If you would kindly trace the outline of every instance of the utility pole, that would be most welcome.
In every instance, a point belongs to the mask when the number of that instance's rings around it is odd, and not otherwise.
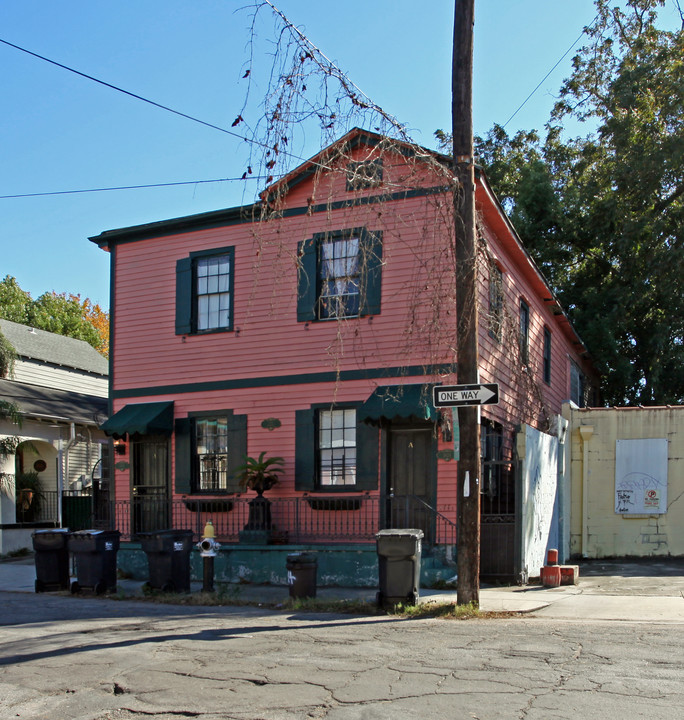
[[[457,375],[459,384],[474,384],[478,382],[478,339],[477,256],[475,209],[475,186],[473,146],[472,95],[474,0],[455,0],[452,82],[452,125],[454,173],[457,181],[454,192],[457,326]],[[457,601],[459,605],[473,603],[479,607],[480,523],[480,456],[479,407],[458,407],[460,442],[460,457],[458,461],[457,494],[457,564],[458,568]]]

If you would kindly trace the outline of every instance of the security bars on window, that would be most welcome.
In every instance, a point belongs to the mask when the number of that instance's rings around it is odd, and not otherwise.
[[[356,411],[352,409],[329,410],[319,410],[319,438],[320,486],[356,485]]]
[[[224,417],[214,419],[196,419],[196,449],[199,468],[199,485],[198,490],[206,491],[221,490],[227,489],[227,421]]]

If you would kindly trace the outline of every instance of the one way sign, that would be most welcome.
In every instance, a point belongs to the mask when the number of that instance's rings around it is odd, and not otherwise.
[[[499,401],[499,386],[496,382],[491,384],[456,385],[450,386],[437,386],[433,387],[433,403],[435,407],[478,406],[488,404],[497,404]]]

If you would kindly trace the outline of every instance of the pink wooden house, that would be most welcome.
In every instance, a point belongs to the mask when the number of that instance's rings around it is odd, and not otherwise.
[[[170,527],[200,530],[210,517],[222,543],[371,543],[381,527],[421,527],[429,547],[455,544],[456,496],[451,411],[436,411],[430,398],[433,385],[456,383],[452,185],[447,158],[356,129],[266,190],[257,204],[104,232],[91,239],[111,255],[111,416],[104,429],[117,440],[114,469],[117,527],[129,538],[139,532]],[[597,380],[582,344],[481,174],[476,187],[480,228],[479,277],[481,381],[500,383],[500,403],[482,408],[483,465],[482,512],[502,526],[515,527],[516,475],[514,432],[524,422],[548,433],[565,400],[587,404]],[[262,453],[285,458],[281,482],[268,492],[267,518],[248,514],[255,494],[238,486],[235,470],[247,455]],[[493,543],[509,544],[512,534]]]

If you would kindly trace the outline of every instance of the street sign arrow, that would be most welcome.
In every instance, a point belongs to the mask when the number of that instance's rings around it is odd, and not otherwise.
[[[433,387],[433,406],[438,407],[475,406],[489,404],[497,404],[499,401],[499,386],[497,382],[490,384],[455,385],[451,386],[437,386]]]

